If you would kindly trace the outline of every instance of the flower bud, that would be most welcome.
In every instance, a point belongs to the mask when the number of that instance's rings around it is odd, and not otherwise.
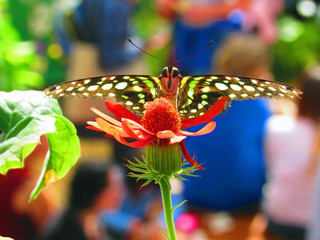
[[[150,144],[146,148],[146,159],[145,157],[147,167],[149,171],[155,172],[159,174],[170,175],[176,173],[181,170],[182,162],[182,158],[180,149],[179,144],[169,144],[169,142],[166,138],[161,140],[159,139]]]

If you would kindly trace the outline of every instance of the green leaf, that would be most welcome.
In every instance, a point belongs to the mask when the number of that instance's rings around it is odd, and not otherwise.
[[[47,158],[44,164],[41,175],[36,186],[31,195],[30,200],[33,200],[40,192],[44,188],[51,182],[61,178],[66,175],[69,170],[76,162],[80,155],[80,147],[79,140],[76,134],[76,130],[73,124],[68,120],[62,116],[54,116],[55,120],[56,132],[46,134],[49,143],[50,153]]]
[[[50,114],[62,114],[61,110],[56,100],[45,97],[42,92],[34,91],[28,91],[24,92],[20,91],[14,91],[9,93],[4,92],[0,92],[0,129],[2,132],[0,135],[0,173],[5,174],[9,169],[21,167],[23,166],[23,161],[34,149],[40,140],[40,136],[56,130],[55,125],[55,119],[45,115]]]
[[[39,142],[41,135],[46,135],[49,145],[49,151],[48,156],[44,164],[42,173],[35,188],[32,193],[31,200],[35,198],[45,186],[49,183],[64,176],[75,163],[80,155],[80,146],[78,137],[77,137],[75,128],[69,120],[63,117],[61,109],[56,99],[49,98],[39,91],[14,91],[8,93],[4,92],[0,92],[0,128],[1,132],[0,137],[0,173],[5,174],[9,169],[23,167],[23,161],[34,149]]]

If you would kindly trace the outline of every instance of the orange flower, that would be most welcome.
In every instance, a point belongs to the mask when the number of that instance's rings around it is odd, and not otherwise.
[[[166,146],[179,144],[180,149],[185,158],[190,164],[195,166],[199,169],[204,169],[188,154],[184,141],[184,139],[189,136],[197,136],[206,134],[212,132],[217,124],[211,120],[223,109],[227,99],[227,97],[223,97],[205,113],[199,117],[182,120],[182,119],[175,106],[167,99],[161,97],[145,104],[145,112],[141,120],[137,115],[136,115],[116,102],[107,100],[105,103],[108,110],[116,116],[119,120],[109,116],[92,107],[90,109],[99,116],[95,121],[88,121],[88,129],[105,132],[106,137],[114,138],[122,144],[132,147],[144,147],[155,142],[159,145]],[[197,132],[190,132],[183,129],[204,123],[207,124]],[[134,141],[126,141],[131,138]]]

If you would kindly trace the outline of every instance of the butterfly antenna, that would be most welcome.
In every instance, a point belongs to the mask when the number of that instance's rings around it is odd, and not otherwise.
[[[176,61],[174,65],[178,64],[179,63],[195,56],[206,50],[213,42],[214,41],[210,41],[207,46],[197,52],[196,52],[193,54],[181,59],[177,61]]]
[[[134,43],[133,43],[131,39],[128,39],[129,42],[138,49],[142,52],[154,58],[159,60],[165,64],[166,66],[167,63],[163,60],[162,59],[151,54],[147,52],[141,48],[139,47]]]

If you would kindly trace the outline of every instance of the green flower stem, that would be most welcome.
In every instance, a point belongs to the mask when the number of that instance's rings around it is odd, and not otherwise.
[[[161,191],[162,197],[163,206],[166,224],[167,226],[169,240],[176,240],[176,234],[174,222],[173,217],[173,211],[172,206],[171,193],[170,191],[171,187],[168,176],[165,176],[160,179],[159,183]]]

